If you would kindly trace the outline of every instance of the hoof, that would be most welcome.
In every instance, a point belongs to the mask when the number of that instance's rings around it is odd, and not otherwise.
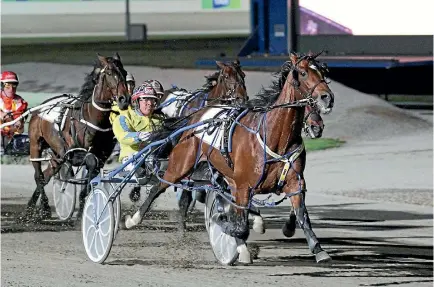
[[[248,249],[247,248],[246,244],[242,244],[244,245],[239,245],[237,248],[238,254],[239,252],[238,262],[245,265],[254,263],[253,262],[252,257]]]
[[[238,258],[238,262],[244,265],[252,264],[253,262],[253,261],[249,253],[245,254],[247,253],[240,253]]]
[[[207,191],[199,190],[201,191],[196,191],[196,200],[203,204],[205,204],[206,192]]]
[[[321,251],[316,254],[315,253],[316,262],[319,263],[323,263],[328,262],[332,260],[331,258],[326,251]]]
[[[295,216],[293,220],[292,216],[289,221],[285,222],[285,223],[282,228],[282,232],[284,236],[290,238],[294,236],[296,228],[296,223]]]
[[[42,210],[41,211],[41,215],[40,213],[41,219],[45,220],[48,219],[50,219],[52,217],[51,208],[50,210],[46,209]]]
[[[130,192],[129,197],[132,202],[136,202],[140,200],[141,195],[140,190],[140,188],[135,188]]]
[[[132,218],[130,215],[126,215],[125,220],[125,226],[127,229],[131,229],[132,228],[140,223],[140,215],[138,210],[134,215]]]
[[[250,243],[248,247],[247,247],[251,255],[251,258],[254,260],[259,258],[260,249],[258,245],[252,243],[251,245]]]

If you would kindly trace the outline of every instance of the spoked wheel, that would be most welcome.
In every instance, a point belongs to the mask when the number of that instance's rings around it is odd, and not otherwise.
[[[119,225],[121,218],[121,205],[120,196],[117,196],[113,203],[114,217],[115,221],[114,228],[114,238],[116,238],[116,236],[119,230]],[[116,186],[110,183],[106,182],[104,184],[104,189],[107,193],[107,198],[111,197],[110,196],[112,192],[113,193],[116,187]]]
[[[222,231],[221,227],[216,223],[214,219],[218,216],[219,213],[228,211],[230,206],[224,199],[221,199],[216,196],[215,192],[211,191],[207,193],[205,205],[205,223],[209,236],[210,243],[215,257],[221,264],[226,265],[230,265],[234,263],[237,259],[239,255],[237,248],[237,243],[236,238],[226,234]]]
[[[82,233],[85,250],[90,260],[96,263],[104,263],[110,252],[114,238],[115,218],[114,211],[112,203],[108,201],[107,191],[102,186],[97,186],[92,191],[86,200],[83,212],[82,225]]]
[[[74,178],[74,170],[71,164],[65,161],[62,165],[58,173],[54,176],[53,181],[53,194],[54,204],[58,217],[62,220],[67,220],[71,218],[73,214],[75,209],[76,199],[77,185],[67,182],[70,179]]]

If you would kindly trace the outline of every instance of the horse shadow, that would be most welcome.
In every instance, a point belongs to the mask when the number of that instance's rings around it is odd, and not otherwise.
[[[433,246],[401,243],[394,243],[394,241],[407,238],[418,239],[433,238],[429,235],[415,235],[416,229],[432,228],[432,214],[425,214],[402,211],[375,210],[359,208],[354,210],[350,207],[354,204],[337,204],[324,206],[309,206],[313,229],[336,230],[345,231],[348,236],[339,237],[335,236],[320,236],[319,241],[332,258],[332,262],[325,264],[316,264],[313,254],[310,256],[304,236],[300,238],[260,239],[254,240],[251,244],[259,246],[262,251],[269,249],[300,249],[295,256],[263,256],[259,254],[254,262],[254,266],[310,267],[316,267],[315,270],[307,269],[302,272],[285,272],[267,275],[272,277],[277,276],[343,277],[356,277],[419,278],[405,283],[432,282],[433,272]],[[268,230],[280,229],[288,217],[275,209],[263,209],[262,213]],[[386,237],[380,233],[376,236],[352,236],[350,235],[368,231],[400,231]],[[413,224],[405,223],[412,220],[418,221],[425,220],[431,220],[431,224]],[[392,282],[374,286],[385,286],[389,284],[393,285],[397,282]],[[392,219],[396,222],[388,224]],[[424,280],[418,280],[421,278],[431,278]],[[297,226],[298,232],[302,231]]]

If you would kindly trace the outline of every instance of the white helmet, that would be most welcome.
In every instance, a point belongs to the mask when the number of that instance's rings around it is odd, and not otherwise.
[[[135,80],[132,74],[128,72],[127,71],[126,82],[130,82],[131,80],[131,82],[135,82]]]

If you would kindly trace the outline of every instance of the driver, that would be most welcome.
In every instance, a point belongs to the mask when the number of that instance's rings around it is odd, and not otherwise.
[[[113,131],[120,144],[120,152],[119,161],[125,162],[132,155],[140,150],[150,138],[151,134],[162,127],[163,118],[158,115],[153,114],[159,99],[155,90],[147,84],[143,84],[136,88],[135,87],[131,100],[131,104],[128,108],[128,110],[123,112],[113,120]]]
[[[8,122],[14,120],[19,117],[27,110],[28,104],[23,98],[16,94],[17,88],[19,82],[17,74],[11,71],[3,71],[0,79],[1,85],[0,108],[0,123]],[[0,154],[3,155],[4,149],[11,140],[14,134],[20,134],[24,132],[24,118],[23,120],[18,121],[12,126],[5,127],[1,131],[1,147]]]

